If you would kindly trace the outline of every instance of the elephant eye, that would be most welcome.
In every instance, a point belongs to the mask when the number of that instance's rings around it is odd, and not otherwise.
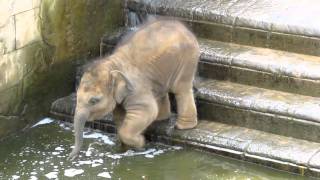
[[[100,103],[101,97],[91,97],[89,101],[90,106],[91,105],[94,105],[98,103],[99,101]]]

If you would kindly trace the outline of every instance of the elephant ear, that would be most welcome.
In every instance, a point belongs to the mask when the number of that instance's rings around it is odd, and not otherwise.
[[[113,92],[113,95],[117,103],[121,103],[125,97],[129,94],[134,91],[134,87],[132,83],[122,72],[117,70],[114,70],[110,72],[111,78],[112,76],[111,85],[111,92]]]

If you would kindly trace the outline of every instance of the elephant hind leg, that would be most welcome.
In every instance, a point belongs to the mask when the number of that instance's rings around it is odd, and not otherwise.
[[[194,98],[192,89],[188,89],[185,91],[175,93],[176,101],[177,99],[178,118],[176,124],[176,128],[179,129],[189,129],[194,128],[197,124],[197,113]]]
[[[159,112],[157,117],[156,120],[164,120],[170,118],[171,114],[171,108],[170,103],[169,96],[167,93],[165,97],[164,97],[159,100],[158,101]]]

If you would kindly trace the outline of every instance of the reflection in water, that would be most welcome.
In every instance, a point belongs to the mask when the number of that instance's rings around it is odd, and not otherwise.
[[[202,179],[202,180],[221,179],[302,179],[302,177],[296,176],[241,162],[190,149],[182,148],[178,146],[169,146],[161,144],[148,144],[145,151],[141,152],[137,152],[130,150],[125,152],[121,152],[115,136],[111,134],[105,134],[98,131],[88,130],[85,132],[84,147],[79,158],[75,161],[71,162],[67,161],[66,159],[73,143],[73,138],[71,129],[69,125],[65,123],[57,121],[51,122],[46,119],[50,124],[42,123],[25,131],[0,142],[0,179],[30,179],[34,180],[39,179],[115,179],[129,180],[140,179],[165,180],[177,180]]]

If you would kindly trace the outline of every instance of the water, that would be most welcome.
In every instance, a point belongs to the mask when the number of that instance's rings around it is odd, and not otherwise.
[[[121,152],[115,136],[111,134],[105,134],[98,131],[88,130],[85,133],[84,147],[80,158],[73,162],[66,161],[66,158],[71,149],[73,142],[72,131],[68,124],[58,121],[51,122],[50,119],[46,119],[36,126],[16,135],[6,139],[0,143],[0,179],[30,179],[34,180],[39,179],[112,179],[133,180],[137,179],[166,180],[204,180],[221,179],[225,180],[242,179],[248,180],[281,179],[303,179],[302,177],[273,170],[263,167],[234,160],[195,150],[184,148],[177,146],[169,146],[161,144],[148,144],[146,150],[142,152],[137,152],[131,151]]]

